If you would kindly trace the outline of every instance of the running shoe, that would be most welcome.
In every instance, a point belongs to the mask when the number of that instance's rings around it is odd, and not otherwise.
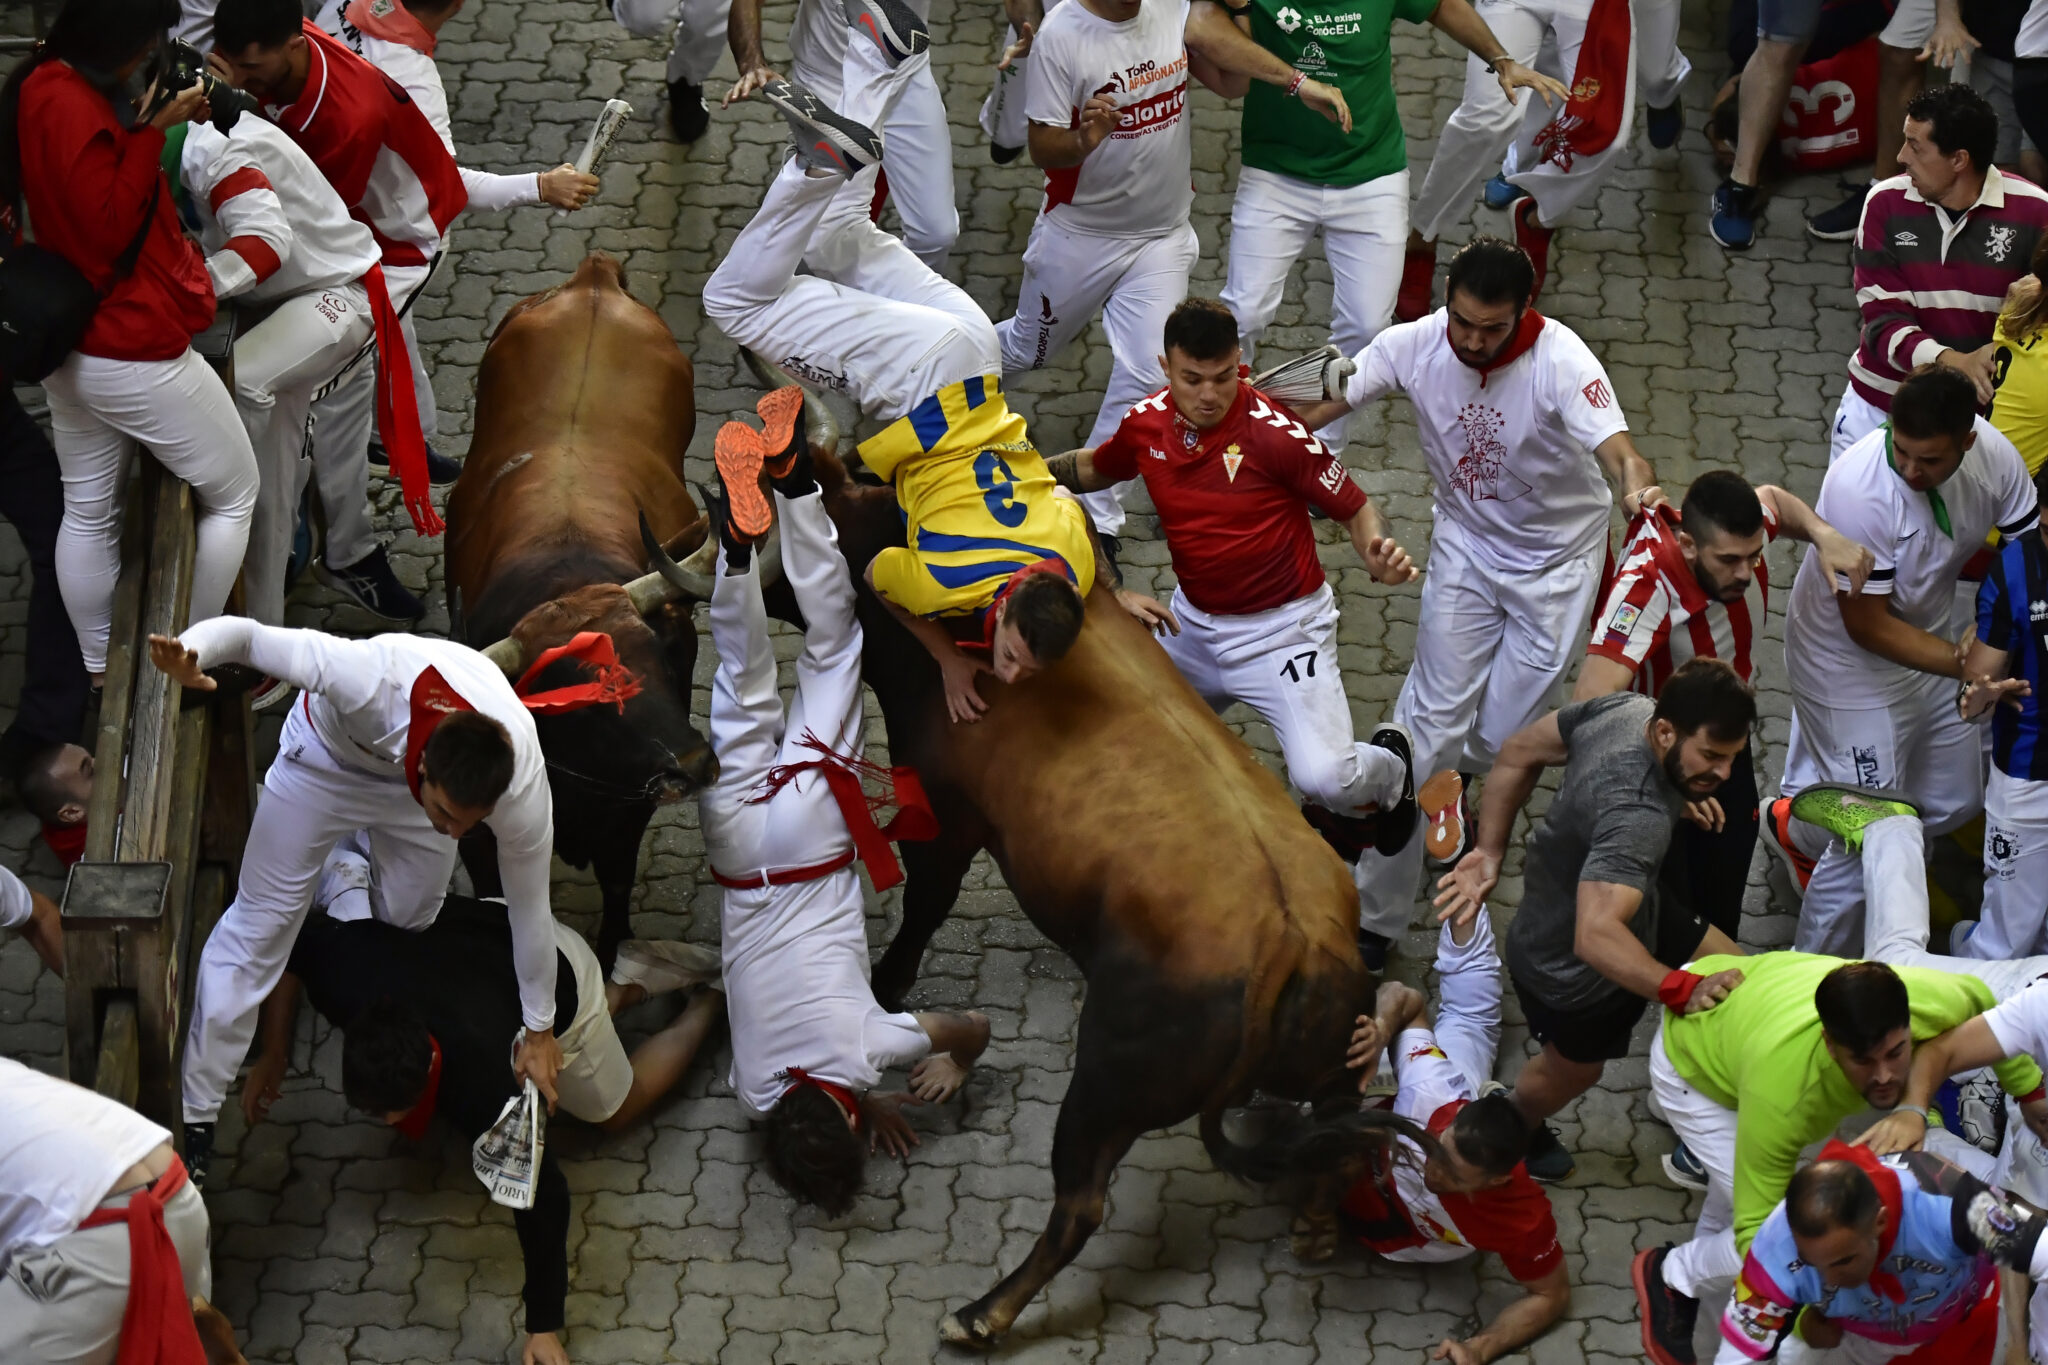
[[[1919,817],[1920,811],[1895,792],[1831,784],[1819,784],[1801,790],[1791,803],[1791,816],[1815,825],[1842,839],[1851,852],[1861,852],[1864,831],[1879,820],[1896,817]]]
[[[1708,1187],[1708,1175],[1703,1165],[1681,1140],[1673,1151],[1662,1158],[1662,1166],[1668,1178],[1681,1187],[1704,1192]]]
[[[710,946],[674,940],[628,940],[620,945],[611,974],[613,985],[640,985],[650,996],[719,981],[722,965],[719,949]]]
[[[1547,274],[1549,249],[1555,232],[1541,225],[1537,218],[1537,205],[1533,197],[1524,196],[1516,201],[1511,211],[1516,242],[1529,257],[1534,267],[1534,283],[1530,297],[1532,303],[1541,296]]]
[[[1454,770],[1447,770],[1434,775],[1424,782],[1417,796],[1420,814],[1426,830],[1424,848],[1425,858],[1433,866],[1443,870],[1453,867],[1473,845],[1473,829],[1463,775]]]
[[[1411,736],[1403,726],[1384,722],[1373,731],[1368,744],[1394,754],[1403,764],[1404,782],[1401,797],[1392,807],[1378,812],[1376,822],[1375,851],[1384,857],[1391,857],[1401,852],[1413,837],[1418,821]]]
[[[901,0],[840,0],[847,25],[874,42],[892,69],[929,48],[929,32],[923,20]]]
[[[694,143],[707,131],[710,118],[710,111],[701,85],[680,79],[667,82],[668,106],[668,120],[672,131],[678,141],[685,144]]]
[[[1402,278],[1397,295],[1395,319],[1402,322],[1414,321],[1430,314],[1436,265],[1436,252],[1433,245],[1426,248],[1410,248],[1405,255]]]
[[[1650,106],[1647,111],[1646,130],[1650,146],[1657,149],[1667,149],[1675,145],[1684,129],[1684,113],[1682,103],[1675,98],[1669,106],[1660,107]]]
[[[1764,804],[1764,818],[1767,849],[1783,864],[1788,876],[1793,880],[1801,893],[1807,888],[1817,862],[1801,849],[1792,834],[1792,797],[1779,796]]]
[[[430,485],[438,487],[452,484],[459,478],[462,468],[461,462],[440,453],[429,443],[426,448],[426,467]],[[367,459],[371,466],[388,471],[389,463],[388,453],[382,443],[373,440],[368,446]]]
[[[758,543],[768,535],[773,521],[772,505],[763,490],[762,477],[765,455],[760,432],[742,422],[732,421],[722,426],[715,439],[714,454],[727,504],[726,513],[732,540],[749,544]]]
[[[788,477],[807,444],[803,418],[805,401],[801,388],[791,385],[774,390],[759,400],[755,409],[764,422],[760,440],[765,456],[765,469],[771,481]]]
[[[1839,203],[1830,208],[1809,216],[1806,221],[1808,233],[1816,239],[1830,241],[1849,241],[1854,239],[1861,222],[1864,205],[1871,186],[1869,182],[1853,186],[1844,185],[1852,191]]]
[[[1531,1178],[1541,1183],[1558,1183],[1570,1178],[1576,1169],[1575,1159],[1563,1145],[1555,1128],[1547,1124],[1538,1124],[1531,1136],[1524,1160],[1524,1166]]]
[[[778,80],[768,83],[761,92],[764,98],[783,115],[791,133],[800,163],[808,169],[832,171],[849,179],[867,167],[881,162],[884,144],[878,132],[840,116],[806,88],[792,81]]]
[[[1757,189],[1726,178],[1716,190],[1711,200],[1710,231],[1715,240],[1728,250],[1748,250],[1754,243],[1759,215]]]
[[[411,624],[421,620],[426,613],[425,605],[397,579],[389,563],[385,549],[381,545],[354,565],[339,568],[329,565],[324,557],[315,564],[316,577],[378,618],[394,623]]]
[[[1362,960],[1367,970],[1376,975],[1384,975],[1391,941],[1390,937],[1362,927],[1357,931],[1357,941]]]
[[[1670,1244],[1639,1252],[1632,1265],[1632,1279],[1639,1302],[1644,1349],[1655,1365],[1698,1365],[1693,1340],[1699,1305],[1698,1300],[1671,1289],[1664,1279],[1664,1266],[1673,1248]]]
[[[187,1122],[184,1126],[184,1150],[182,1157],[191,1185],[203,1190],[207,1182],[214,1149],[216,1124]]]
[[[1482,198],[1486,207],[1496,211],[1505,211],[1523,194],[1522,190],[1510,182],[1504,174],[1498,173],[1487,181],[1483,189]]]

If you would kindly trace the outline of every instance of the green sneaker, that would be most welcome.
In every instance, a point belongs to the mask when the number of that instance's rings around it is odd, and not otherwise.
[[[1861,852],[1864,829],[1881,820],[1900,816],[1918,818],[1921,812],[1899,794],[1888,790],[1859,788],[1843,785],[1820,784],[1803,790],[1793,798],[1790,812],[1793,818],[1811,823],[1842,839],[1852,852]]]

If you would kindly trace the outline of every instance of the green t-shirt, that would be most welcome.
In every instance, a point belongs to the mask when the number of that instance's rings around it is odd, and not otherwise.
[[[1405,140],[1391,79],[1390,38],[1394,18],[1423,23],[1437,10],[1436,0],[1252,0],[1250,18],[1252,39],[1310,77],[1339,88],[1349,107],[1355,124],[1350,135],[1276,86],[1254,82],[1243,108],[1243,165],[1325,186],[1351,186],[1402,171],[1406,166]]]
[[[1689,1016],[1665,1010],[1662,1042],[1671,1065],[1687,1083],[1737,1116],[1733,1197],[1733,1226],[1738,1250],[1744,1251],[1785,1191],[1804,1146],[1828,1137],[1839,1123],[1867,1105],[1825,1048],[1813,996],[1822,978],[1844,963],[1842,959],[1794,952],[1773,952],[1747,956],[1708,956],[1688,965],[1704,977],[1732,967],[1744,971],[1744,980],[1714,1009]],[[1908,990],[1912,1037],[1917,1044],[1963,1023],[1995,1005],[1991,991],[1976,977],[1911,966],[1894,968]],[[2041,1083],[2041,1070],[2022,1054],[1998,1063],[1994,1069],[2006,1093],[2023,1096]]]

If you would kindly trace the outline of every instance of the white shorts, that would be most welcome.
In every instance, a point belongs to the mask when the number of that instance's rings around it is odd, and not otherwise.
[[[1879,36],[1882,45],[1917,53],[1933,35],[1937,19],[1936,0],[1898,0],[1892,16]]]

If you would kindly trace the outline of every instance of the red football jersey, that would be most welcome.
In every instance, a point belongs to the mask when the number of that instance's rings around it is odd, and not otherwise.
[[[1235,403],[1217,427],[1200,432],[1182,417],[1165,388],[1133,406],[1113,436],[1095,451],[1092,462],[1099,473],[1119,481],[1142,475],[1159,515],[1179,585],[1192,605],[1212,615],[1244,615],[1271,609],[1313,593],[1328,581],[1317,557],[1309,513],[1311,504],[1335,521],[1349,521],[1368,501],[1342,464],[1287,407],[1241,381]]]

